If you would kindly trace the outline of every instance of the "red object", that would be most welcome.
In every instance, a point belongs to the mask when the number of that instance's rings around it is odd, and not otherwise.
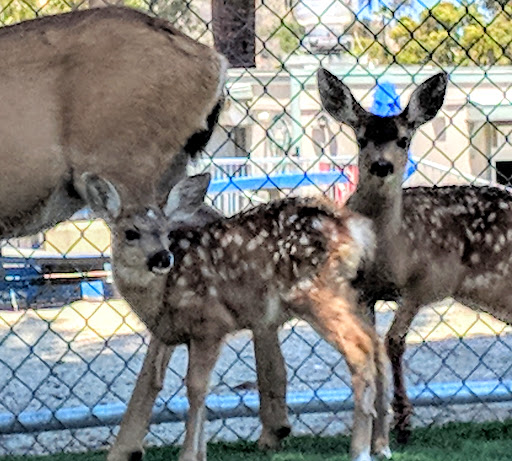
[[[346,178],[346,182],[335,183],[332,187],[335,203],[344,204],[356,189],[359,177],[359,173],[357,165],[335,166],[329,163],[321,162],[320,161],[319,166],[320,171],[340,171]]]

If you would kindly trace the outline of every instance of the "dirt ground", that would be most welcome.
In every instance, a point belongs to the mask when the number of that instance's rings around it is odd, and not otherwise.
[[[3,416],[28,411],[121,402],[128,400],[144,356],[147,332],[123,301],[95,303],[81,301],[60,309],[13,312],[0,310],[0,423]],[[408,384],[428,387],[429,383],[458,382],[477,380],[512,379],[512,331],[485,314],[477,314],[457,304],[444,303],[437,306],[423,309],[417,317],[408,338],[407,377]],[[350,381],[344,361],[337,352],[319,338],[306,323],[294,321],[284,326],[280,333],[288,370],[289,392],[303,390],[348,388]],[[0,454],[30,454],[101,448],[111,443],[115,428],[99,428],[56,431],[37,434],[0,435]],[[211,393],[231,395],[254,392],[255,382],[254,359],[250,333],[242,332],[229,337],[213,375]],[[414,422],[419,425],[459,420],[487,420],[512,416],[511,404],[447,405],[418,409]],[[291,414],[294,434],[332,434],[346,431],[351,420],[350,412],[328,412],[316,414]],[[208,423],[209,436],[218,439],[256,438],[260,430],[257,418],[238,418]],[[161,398],[165,401],[174,396],[184,396],[183,375],[186,369],[187,355],[184,347],[179,347],[171,362]],[[182,441],[183,423],[153,425],[147,443],[158,444]],[[383,305],[378,308],[378,326],[380,333],[384,333],[392,320],[393,312],[391,306]]]

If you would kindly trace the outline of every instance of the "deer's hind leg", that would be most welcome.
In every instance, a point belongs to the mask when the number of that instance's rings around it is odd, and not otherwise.
[[[302,316],[311,323],[323,337],[344,355],[351,373],[354,398],[354,420],[351,441],[351,461],[371,461],[372,425],[375,414],[376,380],[375,353],[376,334],[368,324],[355,314],[350,304],[344,299],[323,293],[320,299],[314,302],[310,311]]]
[[[262,424],[262,433],[258,442],[259,447],[263,449],[275,449],[279,448],[281,440],[289,435],[291,430],[288,418],[286,399],[287,378],[285,364],[279,341],[277,328],[260,328],[253,330],[253,334],[260,404],[260,417]]]
[[[391,410],[391,388],[389,376],[389,362],[384,345],[380,339],[376,337],[375,344],[376,384],[376,397],[375,401],[376,413],[372,436],[372,453],[383,459],[390,459],[392,455],[389,445],[389,434],[392,411]]]
[[[117,437],[107,457],[108,461],[137,461],[143,458],[143,441],[147,433],[154,403],[162,388],[165,375],[174,347],[166,345],[155,337],[151,336],[145,359],[120,427]]]

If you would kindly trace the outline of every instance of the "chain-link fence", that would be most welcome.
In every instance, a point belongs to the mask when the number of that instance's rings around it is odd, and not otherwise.
[[[509,184],[512,180],[512,6],[502,0],[455,2],[444,1],[378,0],[358,4],[356,0],[257,0],[256,5],[256,68],[230,69],[227,102],[204,158],[191,168],[213,172],[209,198],[227,215],[282,195],[324,193],[342,204],[353,191],[357,182],[356,143],[350,130],[335,123],[320,107],[315,74],[321,64],[345,79],[362,105],[383,115],[405,103],[414,86],[442,68],[450,73],[451,82],[442,112],[418,133],[413,142],[406,184]],[[85,212],[41,235],[7,241],[1,246],[0,291],[0,454],[22,454],[91,449],[110,444],[143,360],[148,334],[125,303],[117,297],[110,279],[108,230],[101,221],[90,221]],[[510,415],[512,364],[510,329],[486,315],[477,314],[449,300],[420,312],[408,337],[406,377],[410,393],[417,405],[415,423],[422,424],[452,420],[479,420],[500,418]],[[288,371],[290,412],[295,433],[328,434],[345,430],[350,422],[350,384],[345,364],[338,354],[302,322],[289,322],[280,333]],[[249,334],[241,332],[228,340],[213,376],[211,392],[219,397],[209,402],[212,421],[208,426],[211,437],[227,439],[256,438],[259,431],[256,410],[254,357]],[[183,437],[184,385],[187,352],[179,348],[172,360],[159,404],[158,425],[152,425],[149,443],[175,443]],[[210,0],[128,0],[124,3],[169,19],[189,35],[211,45],[213,41]],[[84,2],[53,0],[1,0],[0,22],[6,25],[38,16],[94,6],[103,0]],[[393,306],[384,304],[378,308],[378,328],[384,334],[392,318]]]

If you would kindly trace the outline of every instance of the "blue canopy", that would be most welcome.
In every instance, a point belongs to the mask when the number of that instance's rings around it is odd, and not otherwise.
[[[395,86],[389,82],[378,82],[374,95],[374,99],[373,104],[370,110],[373,114],[381,116],[392,116],[401,112],[400,99],[399,95],[397,94]]]
[[[374,95],[374,100],[370,110],[373,114],[381,116],[391,116],[396,115],[401,112],[400,98],[396,91],[395,85],[390,82],[378,82]],[[404,176],[404,180],[413,174],[417,168],[417,164],[412,159],[409,150],[408,157],[408,162]]]

